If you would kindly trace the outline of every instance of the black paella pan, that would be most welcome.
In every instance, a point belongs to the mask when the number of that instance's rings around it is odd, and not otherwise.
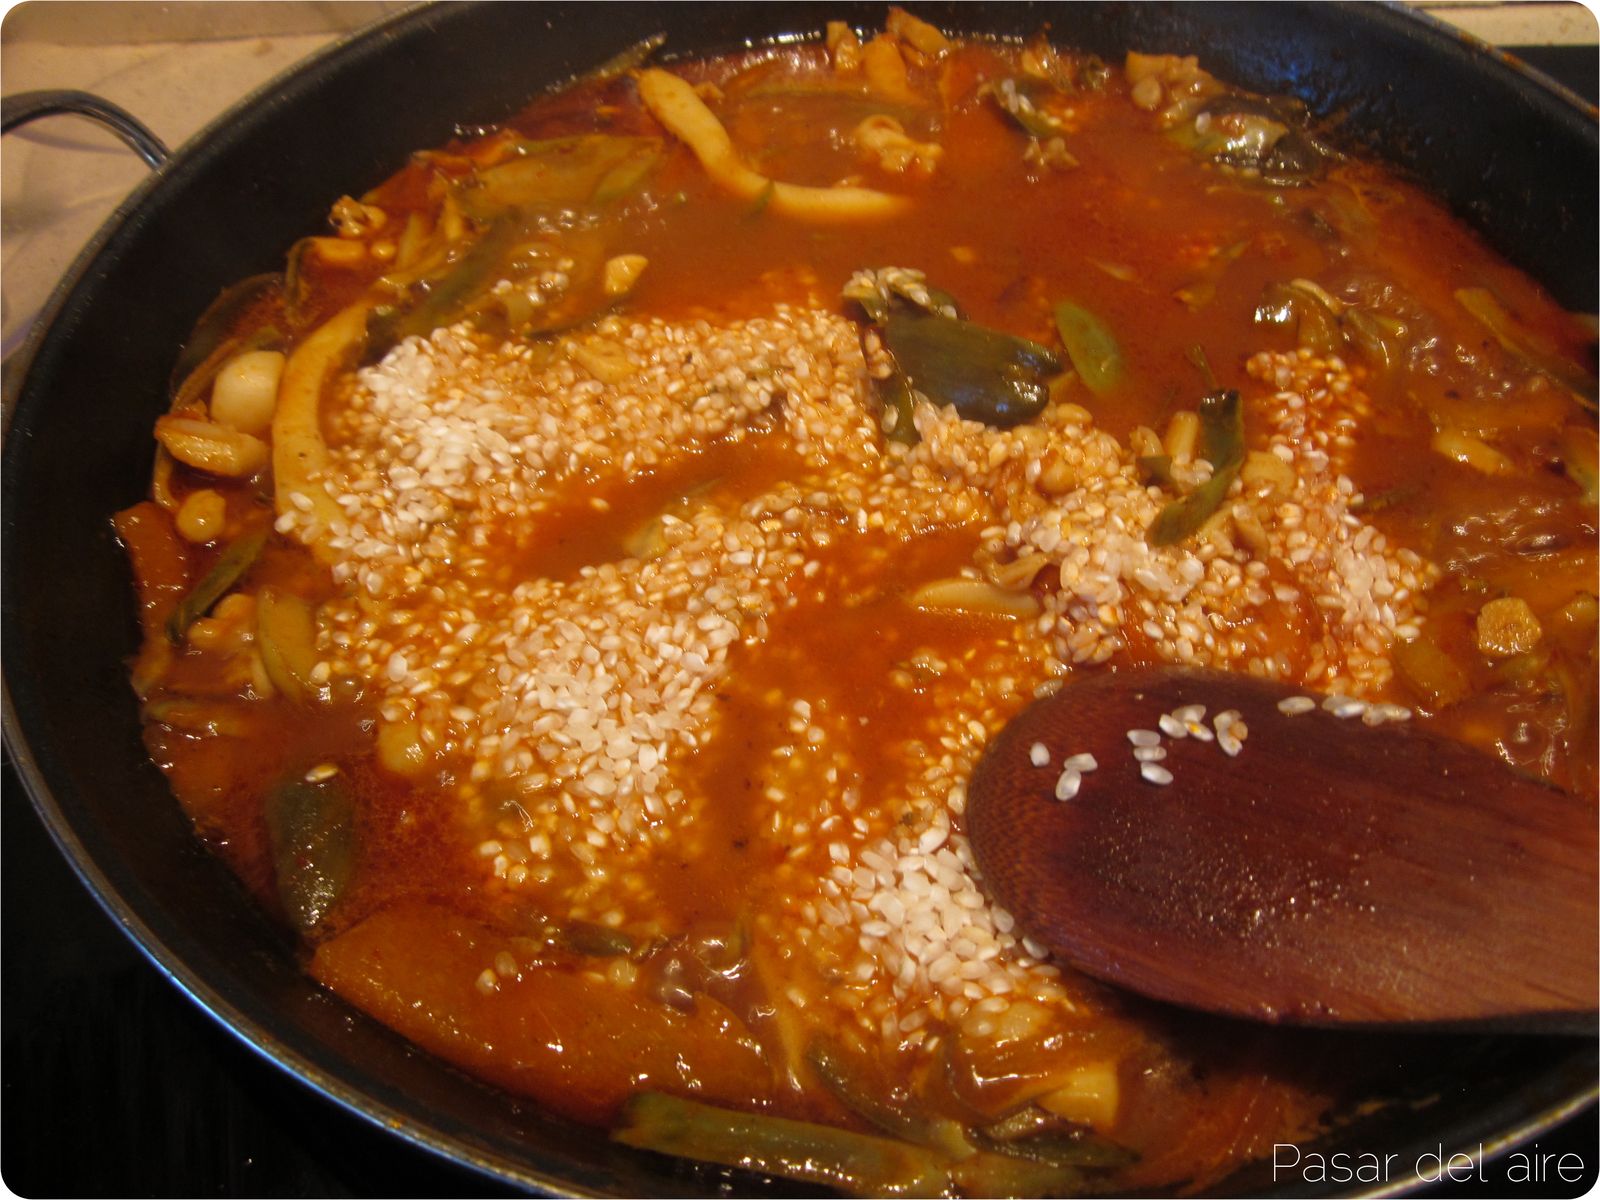
[[[411,150],[510,115],[545,88],[590,69],[633,42],[664,30],[668,56],[723,50],[844,19],[869,27],[882,22],[882,5],[450,5],[408,12],[322,54],[213,124],[135,193],[97,238],[58,291],[14,375],[4,449],[3,610],[6,743],[37,809],[84,884],[157,967],[239,1039],[338,1104],[488,1181],[561,1192],[643,1195],[769,1190],[771,1185],[633,1152],[461,1076],[316,988],[299,970],[290,941],[201,846],[144,750],[123,664],[138,642],[130,580],[108,516],[146,494],[152,421],[162,410],[174,353],[197,316],[228,281],[278,267],[288,244],[321,226],[330,198],[371,186],[399,167]],[[951,30],[1025,37],[1047,24],[1058,39],[1115,59],[1125,50],[1196,52],[1219,77],[1256,91],[1296,94],[1336,124],[1343,145],[1368,149],[1416,176],[1573,310],[1596,309],[1597,152],[1594,112],[1473,43],[1401,10],[1375,5],[915,5],[917,13]],[[1535,1136],[1593,1099],[1597,1072],[1594,1046],[1567,1042],[1451,1040],[1397,1052],[1396,1105],[1340,1129],[1324,1149],[1383,1147],[1407,1163],[1436,1148],[1490,1153]],[[1267,1191],[1271,1174],[1259,1168],[1227,1182],[1224,1193]]]

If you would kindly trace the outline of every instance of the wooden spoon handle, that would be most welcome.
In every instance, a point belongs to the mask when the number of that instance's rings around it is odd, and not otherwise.
[[[977,863],[996,895],[1032,936],[1087,973],[1175,1003],[1271,1022],[1317,1025],[1417,1025],[1460,1028],[1594,1029],[1597,998],[1596,804],[1511,770],[1469,747],[1400,722],[1370,727],[1319,708],[1296,717],[1280,712],[1281,684],[1207,671],[1170,668],[1099,676],[1034,705],[1003,730],[973,774],[966,819]],[[1236,758],[1197,738],[1161,738],[1172,783],[1162,786],[1144,781],[1126,734],[1188,704],[1237,710],[1249,731]],[[1100,763],[1070,802],[1053,799],[1063,758],[1090,752]],[[1043,742],[1054,766],[1033,767],[1029,749]]]

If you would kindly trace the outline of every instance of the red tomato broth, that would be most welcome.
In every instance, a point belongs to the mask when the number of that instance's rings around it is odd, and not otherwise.
[[[882,1104],[978,1127],[1027,1109],[1133,1149],[1143,1160],[1070,1186],[1153,1189],[1203,1185],[1280,1141],[1301,1137],[1366,1079],[1331,1068],[1292,1069],[1277,1037],[1246,1053],[1227,1029],[1178,1024],[1070,975],[994,1015],[977,1004],[902,1013],[836,922],[872,917],[849,883],[812,895],[851,855],[960,817],[933,795],[1034,692],[1080,670],[1026,618],[920,603],[925,586],[990,570],[995,528],[1052,502],[1002,459],[990,494],[957,499],[962,471],[915,478],[949,493],[925,513],[890,513],[869,529],[855,444],[814,444],[786,421],[799,401],[784,395],[714,431],[693,431],[646,464],[603,454],[542,478],[537,502],[505,512],[450,564],[495,596],[559,597],[615,575],[629,604],[643,595],[639,561],[671,554],[708,513],[772,523],[805,560],[760,577],[761,596],[724,619],[740,628],[699,723],[670,747],[677,814],[645,813],[639,845],[608,871],[564,844],[510,854],[576,805],[571,777],[547,778],[562,749],[498,776],[460,731],[391,717],[393,661],[316,680],[311,706],[248,681],[250,615],[217,611],[200,630],[233,656],[189,641],[147,695],[147,743],[201,833],[273,908],[279,884],[265,813],[275,788],[333,768],[353,799],[354,874],[325,919],[301,930],[316,978],[435,1054],[584,1121],[615,1122],[631,1094],[650,1089],[867,1131],[876,1124],[819,1076],[817,1045],[838,1043]],[[1334,160],[1314,185],[1279,189],[1220,169],[1161,133],[1121,77],[1057,99],[1076,168],[1042,175],[1021,157],[1026,141],[981,85],[1016,74],[1015,48],[969,43],[937,62],[905,49],[921,106],[880,101],[814,46],[671,67],[704,84],[745,161],[776,180],[821,186],[848,181],[912,199],[909,216],[885,222],[805,226],[722,189],[641,102],[632,78],[585,84],[538,102],[508,126],[528,140],[604,132],[662,137],[662,156],[637,190],[598,218],[612,246],[649,260],[619,315],[715,328],[785,306],[841,312],[840,289],[860,268],[911,266],[958,299],[967,318],[1060,349],[1051,308],[1065,298],[1092,310],[1119,341],[1124,378],[1098,395],[1073,379],[1061,395],[1118,440],[1192,409],[1210,386],[1183,351],[1200,345],[1221,386],[1242,391],[1245,444],[1265,451],[1278,403],[1251,356],[1294,349],[1295,333],[1253,320],[1266,286],[1306,277],[1349,302],[1376,294],[1438,344],[1390,372],[1352,356],[1345,376],[1372,399],[1340,462],[1375,531],[1445,568],[1419,626],[1459,670],[1459,696],[1402,675],[1371,683],[1372,698],[1413,704],[1443,728],[1576,789],[1594,791],[1594,712],[1560,696],[1594,674],[1593,628],[1573,606],[1595,591],[1594,510],[1564,474],[1555,429],[1593,419],[1453,301],[1458,288],[1489,286],[1542,349],[1574,358],[1586,344],[1574,321],[1420,192],[1367,163]],[[358,265],[305,262],[306,303],[287,319],[291,352],[343,304],[380,291],[411,213],[442,229],[445,193],[498,162],[508,142],[491,133],[418,160],[364,198],[383,210]],[[390,623],[280,514],[280,535],[237,586],[288,590],[322,612],[318,653],[423,626],[472,627],[434,575],[395,593]],[[1314,650],[1334,621],[1305,589],[1275,604],[1225,606],[1210,615],[1219,636],[1294,678],[1356,670],[1364,651]],[[931,178],[898,177],[861,158],[841,122],[873,108],[902,113],[908,134],[944,148]],[[1538,651],[1486,659],[1473,624],[1488,595],[1520,597],[1550,634]],[[1510,466],[1499,475],[1447,458],[1430,444],[1442,423],[1483,436]],[[566,339],[623,337],[600,319],[528,337],[530,372],[560,370]],[[261,479],[220,480],[180,463],[177,498],[202,485],[225,491],[233,532],[257,502]],[[1130,616],[1106,659],[1113,667],[1165,660],[1172,644]],[[330,446],[360,430],[359,385],[341,379],[320,414]],[[171,700],[214,706],[233,732],[162,720]],[[1055,561],[1014,592],[1050,609],[1067,576]],[[628,424],[626,380],[600,392],[602,419]],[[1293,592],[1302,580],[1276,557],[1258,578]],[[760,518],[743,514],[785,486],[797,500]],[[459,504],[441,527],[468,526],[493,509]],[[382,729],[410,730],[406,759],[378,744]],[[218,556],[189,546],[191,583]],[[739,950],[731,966],[706,949],[707,938]],[[1508,418],[1508,396],[1533,417]]]

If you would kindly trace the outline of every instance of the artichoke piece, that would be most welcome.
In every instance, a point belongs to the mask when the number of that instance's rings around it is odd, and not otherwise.
[[[660,1002],[687,1012],[694,1011],[701,995],[748,1012],[750,1004],[766,1002],[751,999],[752,992],[764,992],[765,984],[753,979],[752,949],[744,916],[731,926],[719,926],[638,944],[631,955],[649,973],[649,993]],[[781,1008],[769,1010],[780,1023],[783,1019]]]
[[[1268,283],[1254,313],[1255,322],[1294,329],[1297,347],[1325,356],[1355,350],[1380,371],[1387,372],[1398,366],[1404,356],[1405,323],[1388,314],[1344,304],[1309,279],[1296,279],[1287,283]]]
[[[1264,182],[1277,186],[1291,186],[1309,182],[1321,172],[1326,152],[1301,128],[1303,112],[1291,112],[1262,98],[1226,93],[1212,98],[1200,106],[1193,124],[1196,152],[1208,160],[1240,169],[1257,171]]]
[[[175,644],[182,644],[190,626],[209,611],[252,567],[265,545],[269,531],[265,526],[238,538],[222,551],[209,571],[184,597],[168,620],[167,629],[169,640]]]
[[[943,1157],[925,1149],[900,1142],[791,1119],[723,1109],[659,1093],[647,1092],[633,1096],[624,1108],[621,1126],[611,1134],[615,1141],[656,1152],[757,1171],[835,1188],[858,1195],[940,1195],[946,1191],[947,1174]]]
[[[1343,315],[1341,323],[1347,344],[1357,350],[1380,371],[1388,372],[1401,364],[1406,326],[1396,317],[1359,308],[1347,308]]]
[[[1590,412],[1596,411],[1596,379],[1585,370],[1557,354],[1551,353],[1535,345],[1487,288],[1461,288],[1454,293],[1456,301],[1492,333],[1503,348],[1530,367],[1546,376],[1569,391]]]
[[[1200,403],[1202,454],[1212,465],[1213,472],[1210,478],[1187,495],[1166,505],[1157,515],[1147,534],[1147,541],[1154,546],[1170,545],[1193,536],[1221,506],[1245,459],[1241,398],[1238,391],[1230,389],[1207,394]]]
[[[1054,310],[1056,324],[1071,363],[1086,386],[1097,396],[1104,395],[1120,383],[1125,372],[1119,344],[1107,326],[1097,316],[1071,301],[1059,301]]]
[[[307,933],[319,925],[342,896],[352,874],[355,854],[354,802],[340,774],[320,783],[309,783],[299,777],[279,785],[266,800],[265,817],[279,895],[286,912],[299,930]]]
[[[1051,398],[1047,380],[1061,371],[1058,359],[1042,345],[965,321],[953,296],[927,284],[922,272],[898,267],[857,271],[842,289],[842,298],[858,303],[878,333],[894,369],[877,383],[884,433],[891,440],[914,445],[919,439],[913,418],[917,396],[956,407],[961,416],[1004,428],[1034,416]],[[877,343],[863,335],[870,356],[878,352]]]
[[[478,172],[473,183],[457,192],[466,214],[480,220],[495,220],[510,210],[551,210],[609,204],[635,191],[659,162],[663,146],[659,138],[591,134],[517,143],[510,159]]]
[[[1322,355],[1336,354],[1344,347],[1344,337],[1340,327],[1339,314],[1320,290],[1305,286],[1298,280],[1287,284],[1274,282],[1267,285],[1254,313],[1255,323],[1295,328],[1298,347]]]
[[[961,417],[997,427],[1009,427],[1036,416],[1049,400],[1048,378],[1060,372],[1060,362],[1048,349],[1034,342],[959,319],[893,310],[883,324],[884,344],[911,387],[936,402],[953,406]]]
[[[319,293],[313,282],[313,272],[309,267],[316,259],[315,248],[320,239],[316,237],[303,237],[294,243],[287,254],[283,283],[283,310],[284,318],[291,331],[298,331],[315,322],[319,315]]]

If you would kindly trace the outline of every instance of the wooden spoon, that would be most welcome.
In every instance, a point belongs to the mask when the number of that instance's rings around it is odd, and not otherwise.
[[[1594,1033],[1597,1007],[1597,803],[1530,778],[1471,748],[1398,720],[1370,727],[1358,715],[1340,719],[1321,705],[1302,715],[1286,715],[1277,704],[1297,692],[1275,683],[1212,671],[1162,668],[1104,674],[1070,686],[1024,711],[991,744],[970,782],[965,821],[978,867],[1023,931],[1077,969],[1145,995],[1192,1008],[1277,1024]],[[1145,781],[1128,730],[1158,731],[1161,715],[1203,704],[1208,731],[1218,713],[1236,709],[1248,729],[1236,756],[1193,736],[1160,736],[1170,784]],[[1098,761],[1069,801],[1054,798],[1065,758],[1086,751]],[[1048,749],[1049,766],[1032,765],[1034,745]]]

